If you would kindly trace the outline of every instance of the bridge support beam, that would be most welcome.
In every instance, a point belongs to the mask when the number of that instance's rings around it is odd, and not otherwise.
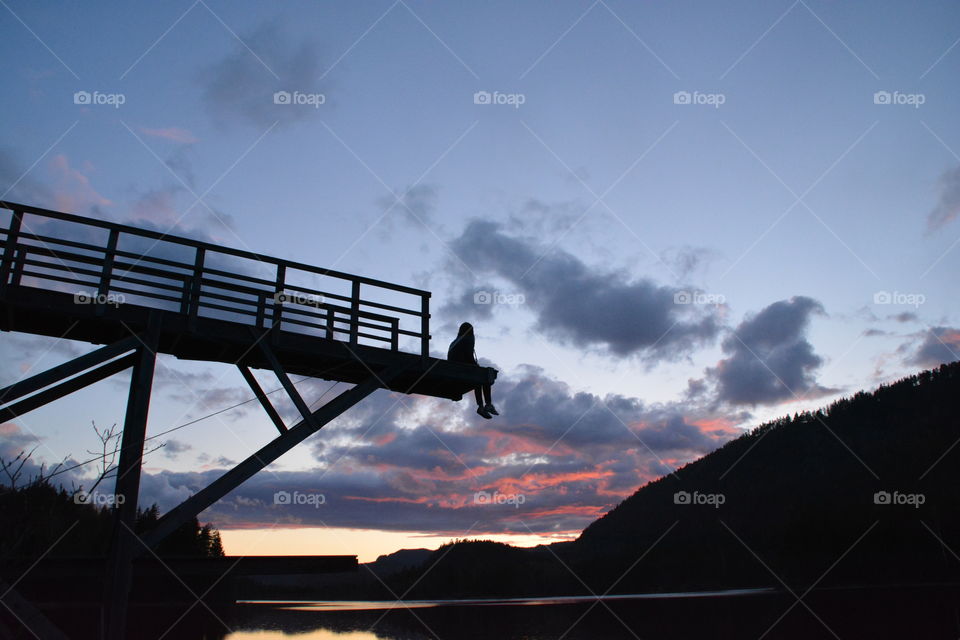
[[[244,365],[238,364],[237,366],[245,380],[268,415],[281,434],[288,430],[279,414],[276,410],[250,370]]]
[[[118,372],[132,365],[132,360],[125,358],[104,364],[122,354],[132,350],[139,344],[139,338],[131,336],[25,379],[0,390],[0,405],[4,405],[0,412],[0,422],[11,420],[30,411]],[[41,390],[45,390],[19,402],[14,401]],[[82,372],[87,372],[82,375],[63,382],[64,380]],[[93,367],[99,367],[91,371],[86,371]],[[50,385],[57,385],[49,390]]]
[[[116,478],[114,523],[105,577],[105,599],[107,622],[107,639],[112,640],[121,640],[126,637],[127,611],[132,578],[132,560],[140,543],[134,528],[136,518],[146,427],[156,359],[156,352],[160,329],[153,313],[147,333],[134,355],[136,359],[131,378]]]
[[[388,385],[405,367],[399,364],[390,366],[378,373],[372,373],[370,377],[336,397],[310,415],[310,420],[304,419],[299,422],[233,468],[160,518],[156,527],[143,536],[141,546],[137,553],[144,551],[144,547],[153,548],[168,535],[207,508],[312,434],[381,387]]]

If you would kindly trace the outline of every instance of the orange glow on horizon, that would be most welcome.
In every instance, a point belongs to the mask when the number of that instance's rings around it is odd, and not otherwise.
[[[480,539],[501,542],[521,547],[527,547],[575,539],[581,531],[558,532],[547,534],[490,534],[468,531],[446,535],[409,531],[392,531],[322,527],[300,527],[296,528],[262,527],[239,529],[221,529],[220,533],[226,554],[232,556],[259,555],[357,555],[360,562],[370,562],[376,560],[378,556],[393,553],[399,550],[420,548],[435,549],[446,543],[459,539]]]

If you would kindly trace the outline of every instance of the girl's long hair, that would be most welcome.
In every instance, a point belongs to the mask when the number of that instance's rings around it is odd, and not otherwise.
[[[458,332],[458,337],[463,336],[469,333],[473,332],[473,325],[467,322],[465,322],[460,325]]]

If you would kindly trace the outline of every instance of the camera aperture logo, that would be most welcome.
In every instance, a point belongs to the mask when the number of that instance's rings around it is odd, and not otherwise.
[[[686,305],[713,305],[718,306],[725,303],[727,298],[722,294],[681,290],[674,293],[674,303]]]
[[[722,505],[726,502],[725,494],[719,493],[702,493],[698,491],[691,492],[683,491],[674,492],[673,500],[676,505],[707,505],[718,509]]]
[[[73,101],[75,105],[94,106],[107,105],[118,109],[121,105],[125,104],[126,100],[125,94],[119,93],[106,93],[98,91],[89,92],[81,89],[73,94]]]
[[[518,509],[526,500],[525,495],[521,494],[503,494],[498,491],[492,493],[485,491],[479,491],[474,493],[474,504],[481,505],[511,505]]]
[[[299,292],[277,291],[273,297],[274,303],[282,305],[285,304],[294,304],[306,306],[319,307],[324,304],[324,298],[322,295],[310,294]]]
[[[315,509],[326,503],[325,495],[318,493],[306,493],[294,490],[293,492],[283,491],[278,491],[274,493],[273,501],[275,505],[293,506],[296,505],[312,505]]]
[[[702,105],[711,106],[717,109],[726,102],[726,96],[722,93],[705,93],[697,91],[690,92],[688,91],[678,91],[673,94],[673,103],[679,105]]]
[[[902,493],[898,491],[889,492],[887,491],[879,491],[874,494],[873,499],[874,505],[881,505],[910,506],[918,508],[925,503],[925,494],[919,493]]]
[[[481,90],[473,93],[473,102],[477,105],[507,105],[512,106],[517,109],[526,102],[525,94],[521,93],[503,93],[498,91],[490,92]]]
[[[877,305],[905,305],[917,308],[925,303],[926,299],[925,294],[915,293],[907,293],[895,291],[876,291],[873,296],[873,303]]]
[[[104,304],[118,307],[125,302],[125,298],[123,294],[105,293],[90,293],[81,291],[74,294],[74,304],[88,305],[89,304]]]
[[[125,503],[125,496],[121,494],[86,493],[82,489],[73,494],[73,499],[76,504],[87,504],[99,507],[111,507],[115,505],[119,505]]]
[[[874,105],[902,105],[911,106],[918,108],[925,103],[926,99],[925,94],[919,93],[903,93],[899,91],[890,92],[881,90],[874,93],[873,98]]]
[[[273,102],[277,105],[304,105],[311,106],[317,109],[327,101],[324,93],[306,93],[298,91],[289,92],[281,90],[273,93]]]
[[[521,293],[505,293],[498,291],[479,290],[474,293],[473,300],[474,304],[483,305],[508,305],[515,306],[525,304],[525,296]]]

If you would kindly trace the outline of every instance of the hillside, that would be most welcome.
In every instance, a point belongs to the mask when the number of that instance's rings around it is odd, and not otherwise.
[[[575,542],[527,550],[480,542],[459,543],[455,550],[439,549],[418,569],[401,572],[388,580],[398,594],[415,584],[408,597],[443,597],[575,594],[590,591],[619,593],[761,586],[783,586],[960,582],[960,457],[960,363],[949,364],[837,402],[816,412],[799,414],[764,424],[704,457],[646,485],[587,528]]]

